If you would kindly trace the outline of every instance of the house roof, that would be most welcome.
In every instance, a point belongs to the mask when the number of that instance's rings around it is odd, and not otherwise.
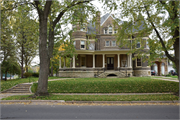
[[[88,31],[87,30],[87,34],[95,34],[96,32],[96,26],[94,21],[92,24],[92,21],[90,21],[87,27]],[[109,17],[111,16],[114,20],[116,20],[112,15],[112,14],[107,13],[101,17],[100,21],[100,25],[102,25],[108,18]],[[121,24],[125,22],[124,21],[120,21],[117,23]]]

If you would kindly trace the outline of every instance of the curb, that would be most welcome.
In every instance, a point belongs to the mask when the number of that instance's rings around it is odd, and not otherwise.
[[[29,105],[38,104],[57,104],[55,105],[62,104],[174,104],[179,105],[180,102],[178,101],[72,101],[56,100],[1,100],[0,103],[3,104],[31,104]]]

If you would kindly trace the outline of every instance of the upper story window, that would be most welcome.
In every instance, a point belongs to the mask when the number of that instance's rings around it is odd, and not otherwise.
[[[141,46],[140,42],[138,42],[137,41],[136,48],[140,48]]]
[[[109,26],[109,34],[112,34],[112,26]]]
[[[141,63],[142,65],[141,58],[139,59],[138,57],[136,60],[137,64],[136,65],[137,67],[142,66]]]
[[[110,41],[105,41],[105,46],[110,46]]]
[[[104,34],[107,34],[107,29],[104,29]]]
[[[81,41],[81,49],[85,49],[85,41]]]
[[[116,28],[114,31],[114,34],[118,33],[117,32]]]
[[[73,41],[73,44],[76,49],[76,41]]]
[[[116,41],[112,41],[112,46],[116,46]]]
[[[146,42],[146,48],[149,49],[149,44],[147,39]]]

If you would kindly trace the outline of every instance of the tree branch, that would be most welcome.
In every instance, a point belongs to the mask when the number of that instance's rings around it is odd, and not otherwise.
[[[50,11],[50,6],[51,8],[52,1],[46,1],[46,3],[44,9],[44,16],[47,17]]]
[[[163,49],[166,55],[170,60],[174,62],[175,60],[175,58],[171,56],[170,56],[164,43],[163,40],[160,35],[154,24],[150,19],[151,18],[149,13],[147,9],[147,6],[144,5],[144,7],[145,9],[149,19],[148,19],[156,33],[160,41],[162,46],[164,49]]]
[[[36,9],[37,9],[39,16],[42,12],[42,9],[39,8],[40,3],[39,0],[34,0]]]
[[[70,8],[77,5],[84,3],[87,3],[93,0],[88,0],[80,1],[76,3],[75,4],[75,0],[73,2],[62,11],[60,12],[58,16],[55,20],[54,22],[53,20],[53,29],[57,23],[61,18],[66,11]]]

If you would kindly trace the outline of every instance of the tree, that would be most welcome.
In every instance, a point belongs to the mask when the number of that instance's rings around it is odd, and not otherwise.
[[[7,63],[8,63],[8,60],[9,62],[12,57],[14,60],[15,54],[15,49],[16,51],[15,44],[13,37],[13,32],[11,28],[12,28],[13,20],[11,15],[12,15],[15,13],[12,11],[5,10],[11,8],[13,3],[14,3],[13,1],[7,2],[9,1],[1,1],[1,43],[0,48],[1,48],[0,52],[1,56],[0,55],[1,67],[1,78],[2,80],[2,76],[5,71],[5,69],[8,67],[4,65]]]
[[[60,11],[55,18],[50,20],[50,25],[48,37],[47,39],[47,31],[48,25],[47,27],[48,18],[49,14],[51,17],[51,14],[50,14],[52,10],[51,6],[53,3],[53,1],[44,1],[44,4],[38,0],[37,0],[32,3],[36,9],[38,13],[39,19],[39,47],[40,65],[40,73],[38,82],[38,86],[37,91],[35,94],[35,95],[40,96],[44,95],[48,95],[47,87],[48,85],[48,75],[49,69],[50,57],[51,59],[53,54],[54,38],[54,29],[56,26],[56,25],[68,10],[72,9],[75,6],[85,3],[88,3],[92,0],[72,0],[74,1],[68,0],[64,1],[64,3],[59,4],[59,11]],[[47,42],[48,39],[48,44]]]
[[[14,34],[14,35],[16,38],[17,55],[18,60],[21,66],[21,78],[23,78],[24,70],[24,63],[25,65],[26,73],[28,70],[28,66],[31,62],[37,53],[38,45],[38,23],[34,20],[31,19],[31,14],[28,12],[32,9],[28,6],[19,6],[17,11],[14,15],[15,22],[13,26]]]
[[[152,61],[156,57],[162,56],[162,54],[165,54],[171,61],[175,63],[177,69],[178,77],[179,75],[179,16],[179,1],[173,1],[169,0],[165,1],[161,0],[152,1],[136,0],[137,1],[131,0],[122,0],[118,9],[116,3],[112,4],[109,3],[111,2],[106,2],[107,6],[109,6],[112,8],[121,10],[120,15],[121,19],[124,18],[129,18],[129,21],[124,23],[120,29],[119,30],[118,36],[119,40],[122,39],[125,43],[126,41],[124,40],[128,38],[133,39],[131,38],[135,36],[136,39],[133,41],[135,42],[141,39],[137,38],[148,33],[148,34],[152,33],[152,37],[148,40],[150,48],[150,52],[151,54],[150,58]],[[134,49],[133,48],[131,52],[135,52],[139,53],[139,56],[142,55],[143,50],[142,52],[143,46],[140,50]],[[168,52],[172,50],[173,50],[175,55],[176,56],[173,56]],[[139,30],[140,26],[142,25],[142,21],[144,23],[143,28],[142,30]],[[133,44],[131,45],[135,45],[135,43]]]

